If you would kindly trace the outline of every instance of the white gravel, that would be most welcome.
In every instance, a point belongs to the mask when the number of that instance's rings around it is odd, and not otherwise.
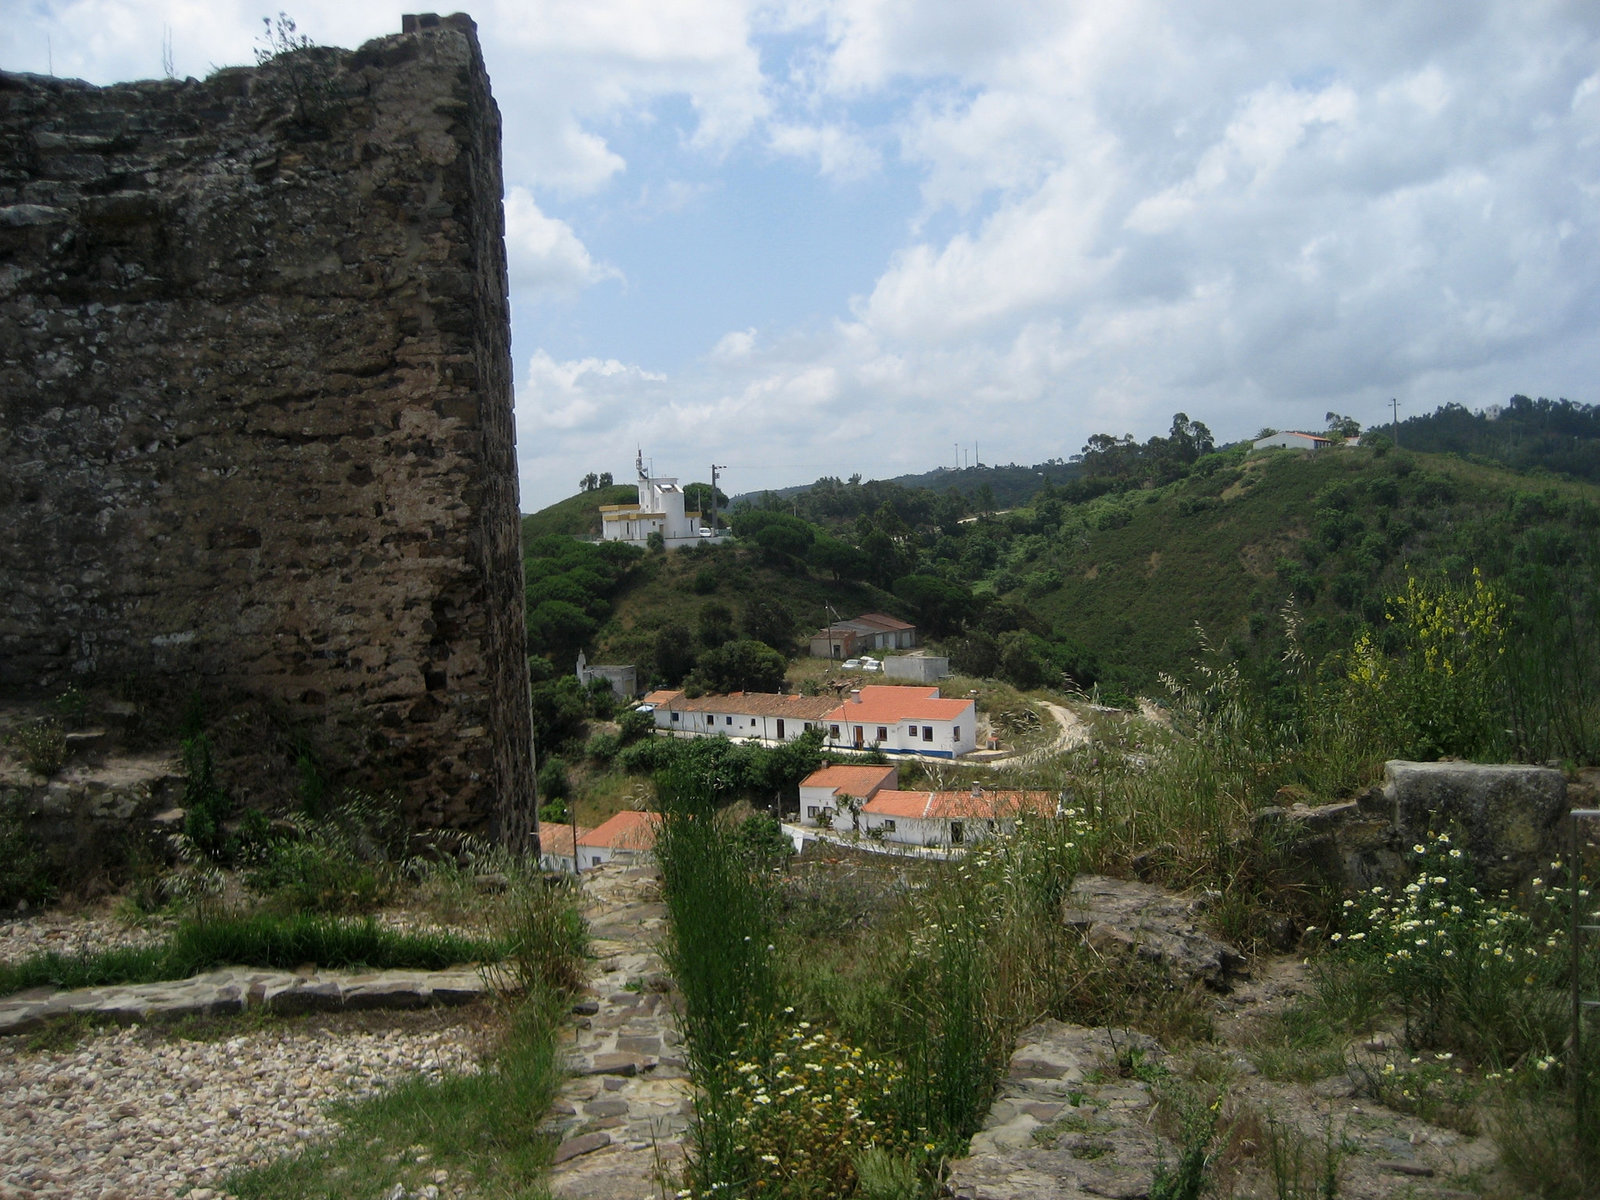
[[[170,924],[160,924],[144,927],[132,926],[107,915],[76,914],[69,916],[54,913],[0,920],[0,963],[15,963],[32,955],[51,952],[67,956],[95,953],[115,948],[152,945],[164,939],[170,931]]]
[[[337,1128],[322,1111],[329,1100],[366,1096],[413,1073],[431,1077],[477,1070],[470,1032],[458,1026],[425,1031],[331,1029],[298,1020],[247,1031],[217,1042],[151,1038],[136,1026],[97,1034],[67,1053],[30,1052],[20,1037],[0,1041],[0,1200],[22,1197],[139,1200],[175,1197],[186,1187],[191,1200],[219,1194],[221,1178],[236,1168],[261,1164]]]

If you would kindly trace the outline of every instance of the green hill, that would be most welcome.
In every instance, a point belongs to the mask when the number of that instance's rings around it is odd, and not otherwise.
[[[1360,629],[1383,627],[1386,598],[1404,589],[1407,571],[1465,581],[1475,567],[1517,596],[1548,585],[1534,581],[1539,571],[1564,570],[1562,587],[1581,603],[1591,603],[1600,536],[1600,487],[1455,456],[1423,454],[1381,446],[1306,453],[1233,448],[1152,472],[1137,463],[1118,477],[1094,476],[1037,490],[1030,503],[1006,513],[962,518],[924,490],[823,480],[811,509],[804,502],[734,513],[746,535],[732,545],[677,552],[578,560],[601,549],[557,553],[547,544],[529,575],[529,598],[543,606],[538,630],[557,648],[550,660],[561,672],[580,642],[594,661],[631,662],[676,683],[702,653],[747,636],[791,654],[830,616],[879,610],[916,622],[969,675],[997,675],[1023,687],[1046,683],[1100,686],[1115,697],[1157,690],[1159,673],[1184,674],[1201,647],[1201,637],[1264,677],[1281,671],[1286,606],[1292,599],[1301,648],[1313,663],[1351,642]],[[524,520],[525,530],[579,527],[578,513],[603,497],[591,491]]]
[[[601,532],[599,510],[600,505],[632,503],[637,501],[637,487],[631,483],[585,491],[521,518],[523,544],[525,549],[533,539],[551,534],[598,538]]]

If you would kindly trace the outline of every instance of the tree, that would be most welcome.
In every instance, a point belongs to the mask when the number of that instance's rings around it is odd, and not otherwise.
[[[598,623],[582,609],[566,600],[544,600],[527,615],[527,633],[531,645],[559,666],[568,667],[574,662],[578,653],[598,629]]]
[[[598,488],[606,488],[614,486],[614,478],[612,472],[600,472],[597,484]]]
[[[912,574],[896,580],[893,587],[894,594],[915,608],[918,624],[932,636],[945,636],[959,632],[973,608],[973,599],[969,590],[961,585],[951,583],[932,575]]]
[[[599,487],[599,478],[596,472],[590,472],[580,479],[580,490],[584,492],[595,490]]]
[[[734,638],[733,615],[726,605],[719,602],[714,602],[701,607],[697,620],[698,637],[701,645],[708,649],[715,649]]]
[[[793,613],[776,596],[762,595],[751,599],[745,607],[742,620],[742,630],[748,637],[761,642],[784,654],[791,652],[794,646],[795,619]]]
[[[702,482],[694,482],[685,485],[684,490],[686,511],[698,511],[704,515],[709,514],[712,509],[712,485]],[[725,509],[729,503],[729,498],[719,487],[715,493],[715,507],[719,510]]]
[[[693,637],[687,627],[680,623],[675,622],[663,626],[656,634],[653,651],[656,672],[666,686],[677,687],[695,665]]]
[[[1361,433],[1361,424],[1353,418],[1329,410],[1325,417],[1329,436],[1344,439],[1350,439],[1359,438]]]
[[[775,692],[782,690],[787,662],[781,654],[761,642],[749,639],[741,639],[707,651],[699,657],[691,678],[708,692],[723,694],[738,691]]]

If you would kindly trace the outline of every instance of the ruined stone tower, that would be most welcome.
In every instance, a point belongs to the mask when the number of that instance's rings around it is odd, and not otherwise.
[[[413,821],[488,832],[518,844],[528,833],[532,796],[500,159],[500,124],[472,20],[407,16],[403,31],[350,52],[318,48],[195,80],[94,87],[75,81],[0,73],[0,688],[38,692],[86,678],[249,693],[273,700],[337,761],[404,794]]]

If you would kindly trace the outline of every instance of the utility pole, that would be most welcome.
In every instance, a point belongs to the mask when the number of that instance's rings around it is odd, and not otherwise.
[[[956,452],[955,455],[955,469],[959,471],[961,467],[961,457],[959,443],[953,443]]]
[[[530,681],[528,695],[530,722],[530,790],[532,799],[531,808],[531,824],[529,837],[533,866],[537,871],[542,858],[541,834],[539,816],[539,801],[537,779],[538,768],[534,712],[533,686]]]
[[[1398,422],[1398,403],[1397,399],[1391,398],[1392,415],[1392,428],[1394,445],[1399,446]]]
[[[710,500],[712,512],[712,519],[711,528],[714,537],[717,531],[717,512],[718,508],[717,497],[717,483],[719,471],[726,469],[726,464],[719,465],[712,463],[711,468],[711,495]]]

